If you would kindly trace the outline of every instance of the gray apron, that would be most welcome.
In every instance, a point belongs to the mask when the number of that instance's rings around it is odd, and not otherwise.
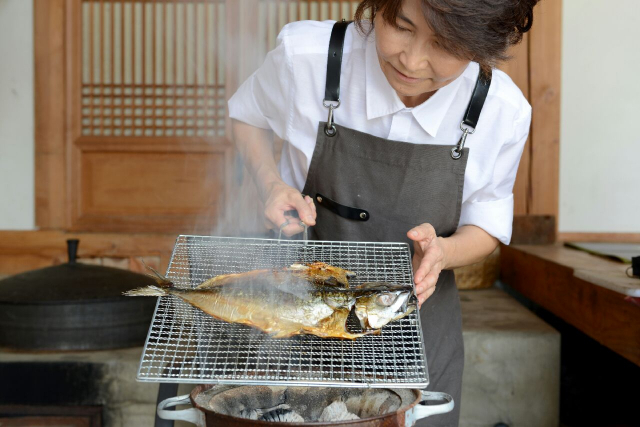
[[[415,144],[384,139],[338,125],[333,122],[333,111],[339,103],[339,82],[344,32],[348,23],[338,22],[334,27],[330,43],[325,104],[330,110],[329,120],[319,124],[316,143],[303,193],[313,197],[317,206],[317,224],[309,230],[311,239],[386,242],[408,242],[413,252],[413,244],[405,235],[410,229],[423,223],[429,223],[435,228],[437,235],[447,237],[456,231],[460,216],[465,172],[469,151],[464,145],[464,140],[475,126],[479,112],[473,105],[478,96],[482,97],[481,108],[488,89],[487,81],[479,78],[480,83],[487,85],[475,91],[466,116],[472,123],[463,128],[463,136],[457,145],[451,146]],[[453,271],[441,271],[435,291],[419,309],[424,338],[430,383],[427,389],[447,393],[454,397],[455,408],[451,413],[430,417],[421,421],[416,425],[443,426],[458,426],[464,354],[459,299]]]

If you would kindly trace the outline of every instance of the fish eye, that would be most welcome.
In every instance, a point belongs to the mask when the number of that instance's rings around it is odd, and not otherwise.
[[[379,305],[387,307],[392,305],[397,299],[398,295],[391,293],[381,293],[376,299],[376,303]]]

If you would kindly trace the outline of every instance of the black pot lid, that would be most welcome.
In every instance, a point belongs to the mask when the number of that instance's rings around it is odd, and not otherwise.
[[[0,303],[27,304],[46,304],[83,303],[125,300],[131,298],[123,296],[123,292],[136,288],[156,284],[153,279],[144,275],[125,270],[107,267],[81,264],[76,262],[78,240],[68,240],[69,263],[40,269],[23,273],[0,280]]]

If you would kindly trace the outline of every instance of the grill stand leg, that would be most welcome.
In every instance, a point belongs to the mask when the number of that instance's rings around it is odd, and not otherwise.
[[[175,383],[160,383],[159,385],[157,401],[156,404],[156,408],[159,403],[168,398],[174,397],[177,395],[178,389],[179,384]],[[154,427],[174,427],[174,420],[164,420],[160,418],[156,412]],[[167,408],[172,410],[175,408]]]

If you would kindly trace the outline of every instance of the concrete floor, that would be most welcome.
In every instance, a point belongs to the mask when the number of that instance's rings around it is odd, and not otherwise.
[[[463,380],[464,390],[461,405],[461,427],[492,427],[499,421],[513,427],[528,426],[535,427],[558,426],[559,352],[559,334],[503,292],[498,289],[461,291],[466,363]],[[130,426],[153,427],[158,385],[154,383],[142,383],[135,380],[142,348],[120,350],[97,352],[44,353],[23,353],[0,351],[0,365],[15,362],[56,362],[94,364],[100,366],[101,387],[93,404],[103,404],[105,409],[104,427],[121,427]],[[188,383],[180,386],[178,394],[188,394],[194,386]],[[24,378],[24,383],[33,384],[37,379]],[[16,387],[5,382],[0,387]],[[176,427],[191,425],[176,423]]]
[[[559,423],[560,357],[560,334],[500,289],[460,291],[461,306],[463,318],[463,334],[465,346],[465,361],[460,427],[492,427],[501,422],[509,426],[556,427]]]

